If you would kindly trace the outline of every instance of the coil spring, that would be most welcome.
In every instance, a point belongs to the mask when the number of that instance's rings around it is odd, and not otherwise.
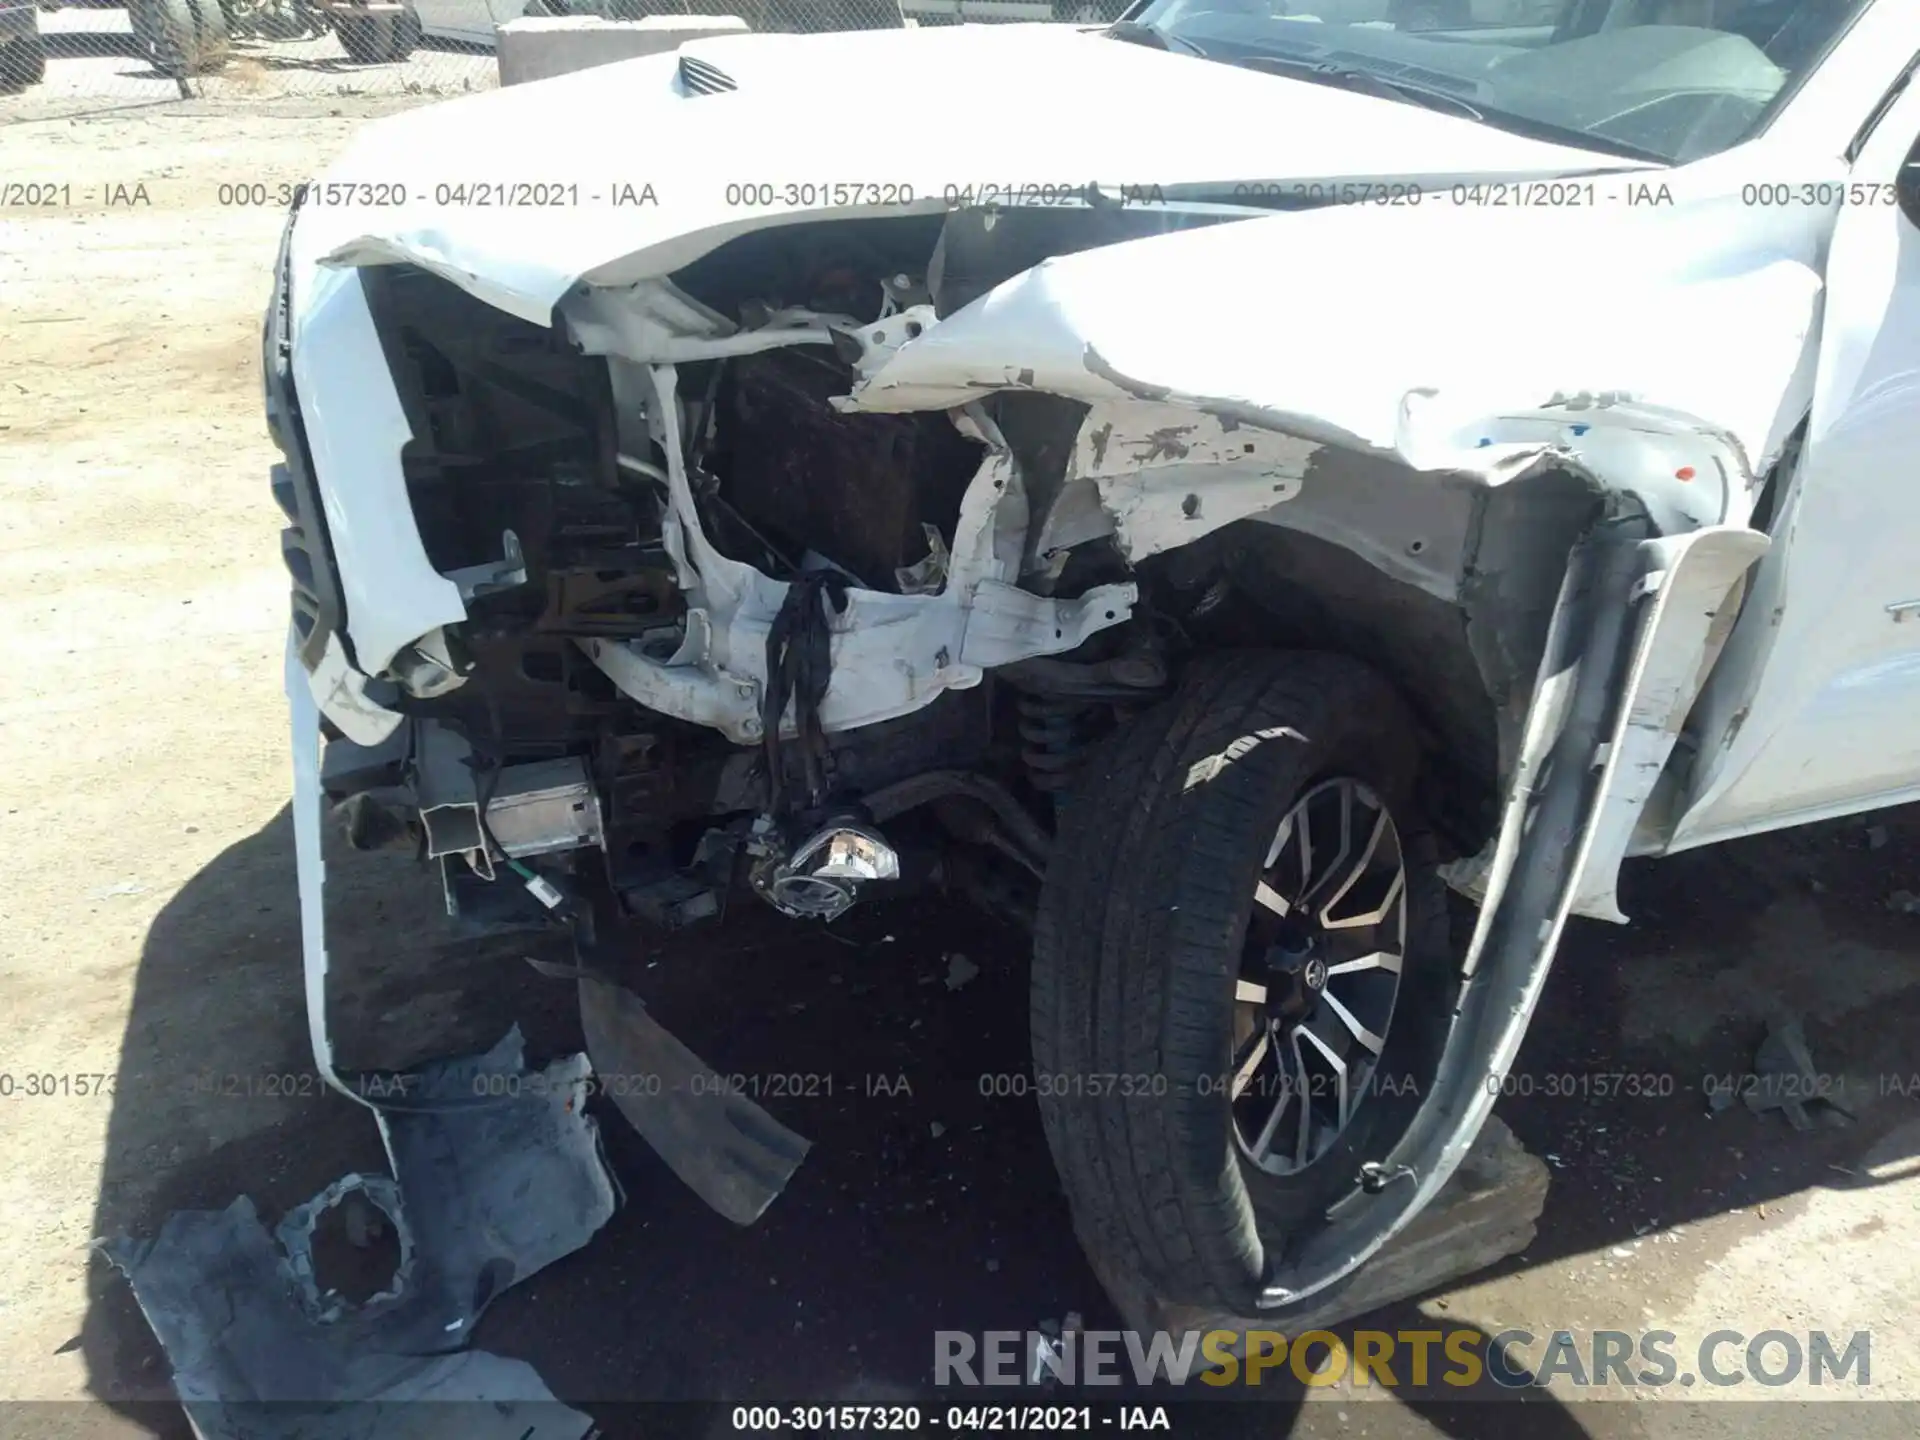
[[[1067,788],[1094,736],[1094,723],[1107,707],[1080,698],[1024,693],[1018,697],[1018,729],[1023,743],[1021,754],[1031,785],[1042,792],[1053,793]]]

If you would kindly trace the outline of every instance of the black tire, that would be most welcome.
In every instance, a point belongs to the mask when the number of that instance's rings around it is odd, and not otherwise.
[[[1103,1279],[1158,1301],[1251,1311],[1269,1252],[1282,1253],[1323,1225],[1325,1207],[1353,1191],[1361,1163],[1384,1155],[1409,1124],[1437,1064],[1458,984],[1434,842],[1414,800],[1419,757],[1415,726],[1400,696],[1377,673],[1343,656],[1247,651],[1196,664],[1174,698],[1128,727],[1089,759],[1067,800],[1037,919],[1031,1002],[1032,1043],[1042,1119],[1083,1246]],[[1381,801],[1397,832],[1405,884],[1403,966],[1373,1085],[1325,1154],[1292,1176],[1278,1177],[1254,1166],[1234,1127],[1232,1103],[1216,1078],[1232,1067],[1236,986],[1256,887],[1278,828],[1298,799],[1333,776],[1356,780]]]
[[[194,19],[197,46],[193,69],[199,74],[221,69],[229,59],[230,37],[227,15],[219,0],[188,0]]]
[[[194,73],[198,61],[199,39],[193,6],[186,0],[133,0],[129,16],[134,32],[156,70],[165,75],[178,78]]]
[[[392,38],[389,50],[389,60],[397,63],[406,61],[419,45],[423,37],[422,21],[410,3],[394,21]]]
[[[353,18],[335,16],[334,27],[342,46],[349,59],[362,64],[385,63],[392,39],[392,27],[388,18],[382,15]]]
[[[335,27],[343,48],[354,61],[365,64],[392,63],[406,60],[418,45],[422,35],[421,21],[410,5],[399,15],[380,14],[355,18],[336,18]]]
[[[47,66],[47,49],[45,36],[37,32],[19,38],[0,48],[0,92],[23,90],[45,80]]]

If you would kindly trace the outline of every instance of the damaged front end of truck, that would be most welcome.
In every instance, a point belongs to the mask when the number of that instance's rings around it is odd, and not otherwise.
[[[1568,914],[1615,917],[1614,870],[1661,814],[1657,790],[1765,537],[1752,523],[1766,487],[1791,461],[1820,289],[1811,240],[1789,222],[1735,232],[1711,200],[1598,234],[1586,215],[1312,206],[1272,215],[1167,190],[1150,206],[1092,187],[1071,206],[920,205],[636,239],[609,221],[593,264],[547,258],[534,225],[300,209],[289,227],[266,333],[267,383],[295,604],[288,673],[296,720],[297,820],[314,1050],[329,1075],[319,807],[331,803],[356,843],[416,845],[437,867],[449,914],[471,926],[564,926],[576,939],[590,1043],[603,1067],[700,1069],[623,988],[622,933],[713,924],[744,895],[811,923],[912,885],[941,886],[1043,931],[1100,930],[1102,910],[1074,910],[1094,888],[1152,891],[1154,876],[1087,871],[1087,814],[1127,827],[1126,746],[1253,656],[1334,656],[1379,678],[1410,717],[1405,792],[1435,866],[1482,901],[1472,946],[1449,967],[1418,1106],[1353,1154],[1300,1103],[1297,1167],[1265,1164],[1280,1110],[1241,1155],[1283,1179],[1330,1155],[1338,1182],[1208,1282],[1211,1296],[1276,1311],[1337,1286],[1417,1213],[1461,1160],[1513,1058]],[[806,1146],[745,1100],[686,1129],[628,1111],[700,1193],[737,1221],[760,1214]],[[1334,820],[1353,890],[1389,834],[1412,855],[1413,830],[1357,785]],[[1287,727],[1193,741],[1169,794],[1193,797]],[[1338,1055],[1340,1126],[1384,1035],[1336,1006],[1363,1048]],[[1269,870],[1295,833],[1307,891],[1317,886],[1304,809],[1273,842]],[[1098,1117],[1067,1107],[1047,1114],[1056,1156]],[[731,1158],[690,1154],[686,1136],[739,1135]],[[1084,1240],[1102,1245],[1108,1224],[1073,1196]],[[1368,924],[1404,902],[1394,878]]]

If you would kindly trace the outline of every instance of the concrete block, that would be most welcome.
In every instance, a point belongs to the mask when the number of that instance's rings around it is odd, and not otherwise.
[[[532,17],[512,20],[498,27],[496,49],[502,86],[553,77],[612,62],[674,50],[687,41],[748,32],[747,21],[732,15],[657,15],[629,21],[614,21],[592,16]]]
[[[1436,1199],[1372,1261],[1329,1294],[1312,1299],[1296,1310],[1240,1316],[1210,1307],[1166,1304],[1144,1294],[1135,1283],[1096,1264],[1096,1271],[1129,1327],[1143,1331],[1278,1330],[1291,1335],[1335,1324],[1442,1287],[1522,1251],[1532,1242],[1547,1193],[1549,1173],[1543,1161],[1528,1152],[1499,1119],[1490,1117],[1463,1163]]]

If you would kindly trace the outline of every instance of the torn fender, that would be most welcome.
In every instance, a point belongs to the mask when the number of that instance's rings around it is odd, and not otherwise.
[[[1542,656],[1516,771],[1507,796],[1450,1035],[1424,1104],[1394,1150],[1368,1170],[1366,1182],[1329,1211],[1330,1223],[1292,1251],[1268,1254],[1258,1305],[1280,1311],[1335,1290],[1404,1228],[1439,1191],[1466,1156],[1519,1049],[1590,857],[1609,794],[1620,784],[1621,769],[1595,762],[1635,702],[1628,682],[1659,615],[1647,577],[1672,568],[1644,513],[1618,507],[1572,553]]]
[[[1279,432],[1312,444],[1384,454],[1418,472],[1457,472],[1494,484],[1543,452],[1558,452],[1611,488],[1639,492],[1670,530],[1745,520],[1759,475],[1806,409],[1821,287],[1818,230],[1801,216],[1763,214],[1710,190],[1694,202],[1656,211],[1495,211],[1437,203],[1405,210],[1353,205],[1151,237],[1051,259],[1012,278],[902,346],[855,390],[846,408],[885,411],[949,408],[1000,390],[1042,390],[1092,405],[1077,454],[1104,436],[1110,452],[1150,447],[1169,406],[1207,414],[1224,427]],[[1137,528],[1147,551],[1179,540],[1158,519]],[[1101,490],[1109,509],[1129,509],[1115,473]]]
[[[1649,568],[1637,584],[1636,597],[1650,600],[1615,724],[1595,756],[1604,767],[1601,800],[1572,902],[1573,912],[1624,924],[1615,893],[1618,871],[1678,739],[1681,728],[1723,648],[1745,592],[1744,576],[1771,547],[1767,535],[1740,527],[1712,527],[1686,535],[1650,541],[1645,548]]]
[[[1041,390],[1087,403],[1058,499],[1036,528],[1029,565],[1038,570],[1068,546],[1108,533],[1133,560],[1181,546],[1247,516],[1327,534],[1388,572],[1455,600],[1444,569],[1410,559],[1427,542],[1382,550],[1391,521],[1326,532],[1324,497],[1361,485],[1360,456],[1387,461],[1404,485],[1502,485],[1548,465],[1578,473],[1644,512],[1649,538],[1674,537],[1646,563],[1654,616],[1638,636],[1630,706],[1588,761],[1606,769],[1607,791],[1570,909],[1619,921],[1613,879],[1737,609],[1735,583],[1768,543],[1745,527],[1762,479],[1809,405],[1822,290],[1818,232],[1800,219],[1762,217],[1709,189],[1691,203],[1604,223],[1590,211],[1490,212],[1451,206],[1401,214],[1358,205],[1174,234],[1051,259],[1008,281],[897,349],[854,390],[846,409],[888,410],[968,403],[997,390]],[[1396,513],[1407,508],[1390,490],[1373,492]]]

